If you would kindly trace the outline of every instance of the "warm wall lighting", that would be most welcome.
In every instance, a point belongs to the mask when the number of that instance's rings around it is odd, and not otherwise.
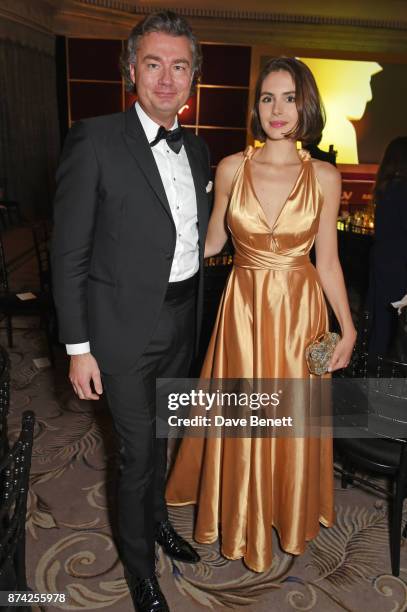
[[[356,131],[351,122],[360,120],[365,112],[366,105],[372,98],[372,92],[370,82],[372,76],[383,69],[377,62],[310,58],[299,58],[310,68],[314,75],[326,110],[327,119],[320,147],[325,150],[329,150],[329,145],[333,144],[338,153],[336,162],[355,164],[359,163],[358,157]]]
[[[182,114],[184,110],[189,110],[189,108],[190,108],[188,104],[186,104],[182,106],[178,111],[178,115],[181,115]]]

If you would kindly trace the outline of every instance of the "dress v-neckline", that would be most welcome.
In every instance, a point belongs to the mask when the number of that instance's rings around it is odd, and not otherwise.
[[[303,174],[305,166],[305,160],[300,155],[301,166],[299,172],[295,181],[288,195],[280,209],[272,225],[271,226],[269,222],[263,206],[257,196],[253,181],[250,163],[252,159],[252,154],[247,159],[248,164],[247,165],[249,183],[252,194],[260,210],[264,220],[271,233],[273,233],[277,223],[291,198]]]

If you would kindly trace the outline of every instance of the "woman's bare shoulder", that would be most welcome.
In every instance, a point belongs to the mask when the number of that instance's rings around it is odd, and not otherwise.
[[[235,175],[244,158],[243,152],[239,152],[223,158],[218,165],[216,174],[217,180],[222,180],[229,184],[232,182]]]
[[[325,161],[319,160],[312,158],[312,162],[314,167],[317,178],[322,184],[334,186],[341,182],[341,175],[337,168],[330,163]]]
[[[238,166],[242,163],[244,156],[244,152],[243,151],[230,155],[224,158],[219,162],[218,166],[222,171],[229,172],[237,169]]]

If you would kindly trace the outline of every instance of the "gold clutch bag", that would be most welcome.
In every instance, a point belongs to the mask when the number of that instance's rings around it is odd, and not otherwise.
[[[323,334],[307,347],[305,351],[305,356],[309,370],[311,374],[319,375],[326,374],[330,360],[336,346],[340,340],[340,335],[334,332],[327,332]]]

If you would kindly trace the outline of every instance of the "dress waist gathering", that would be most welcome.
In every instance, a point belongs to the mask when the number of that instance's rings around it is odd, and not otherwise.
[[[248,245],[240,246],[236,252],[233,259],[233,263],[235,267],[248,269],[259,270],[269,269],[270,270],[294,270],[303,268],[307,266],[312,265],[308,254],[298,255],[291,255],[267,251],[262,251],[251,249]]]

